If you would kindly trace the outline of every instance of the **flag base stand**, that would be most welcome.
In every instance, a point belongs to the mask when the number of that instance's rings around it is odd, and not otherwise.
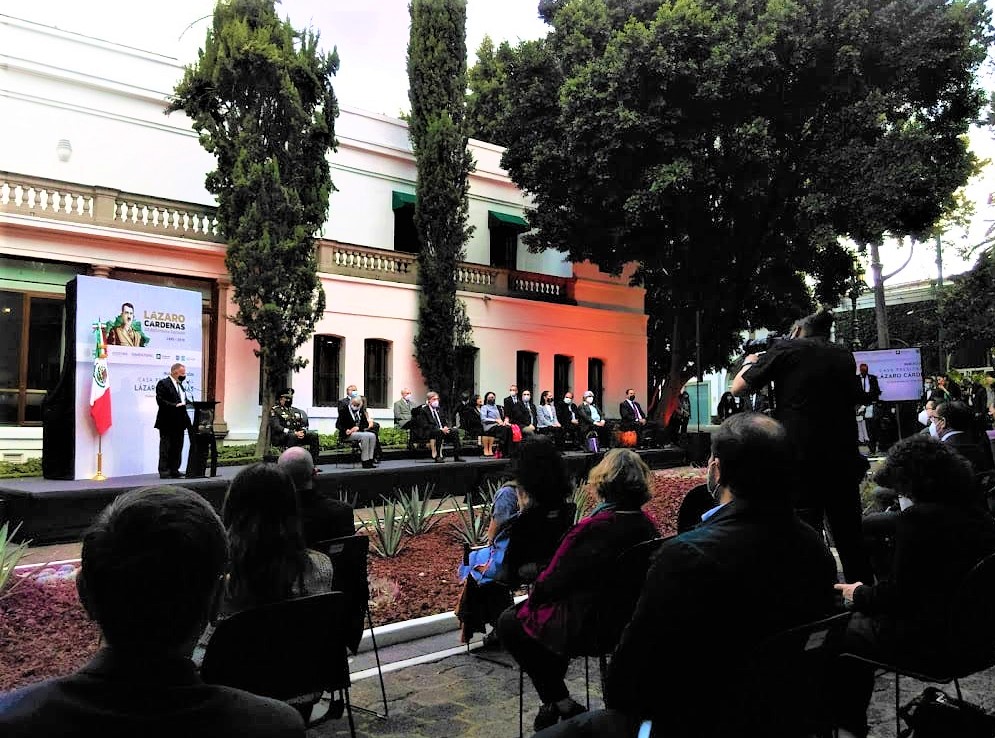
[[[108,478],[102,473],[102,452],[101,447],[102,445],[101,440],[98,440],[97,465],[96,474],[91,478],[95,481],[104,481]]]

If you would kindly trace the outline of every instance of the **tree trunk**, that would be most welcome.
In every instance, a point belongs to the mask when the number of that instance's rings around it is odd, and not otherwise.
[[[262,387],[262,399],[260,425],[257,438],[256,455],[262,458],[270,450],[270,428],[269,424],[270,414],[270,409],[275,403],[274,393],[270,381],[270,371],[265,358],[261,357],[262,369],[261,375]]]
[[[884,287],[884,281],[882,275],[882,265],[880,261],[879,248],[878,243],[870,243],[871,267],[873,278],[873,287],[875,299],[875,312],[877,331],[877,349],[889,349],[890,343],[887,320]]]

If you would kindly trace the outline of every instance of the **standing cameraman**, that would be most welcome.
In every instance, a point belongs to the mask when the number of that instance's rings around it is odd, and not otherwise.
[[[828,341],[834,318],[830,311],[822,309],[793,325],[790,340],[774,342],[766,352],[747,356],[731,387],[732,394],[740,396],[773,383],[773,416],[784,425],[795,445],[798,465],[794,503],[800,517],[818,531],[822,530],[824,517],[828,521],[847,581],[873,581],[862,540],[859,482],[866,467],[861,465],[853,412],[859,402],[855,363],[851,352]]]

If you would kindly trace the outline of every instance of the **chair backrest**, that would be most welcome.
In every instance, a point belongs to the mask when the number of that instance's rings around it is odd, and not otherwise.
[[[995,665],[995,631],[992,626],[995,621],[995,554],[991,554],[973,567],[959,586],[951,604],[951,615],[949,636],[950,642],[947,652],[952,659],[951,663],[957,676],[972,674]]]
[[[333,567],[333,588],[346,594],[346,644],[351,652],[356,653],[362,637],[369,598],[368,561],[369,537],[365,535],[355,535],[326,540],[316,544],[315,548],[327,554],[331,560]]]
[[[707,484],[702,484],[694,487],[687,492],[678,510],[676,529],[679,534],[695,528],[701,521],[701,516],[717,504],[708,489]]]
[[[742,711],[745,718],[751,722],[757,735],[791,738],[804,735],[818,734],[832,724],[829,684],[833,674],[832,667],[842,650],[850,613],[843,613],[788,629],[764,639],[754,650],[743,673]]]
[[[565,533],[573,526],[576,509],[575,503],[569,502],[555,508],[531,508],[521,513],[513,522],[510,530],[508,547],[505,556],[503,569],[507,579],[515,580],[521,568],[531,565],[536,575],[549,563]],[[521,580],[510,582],[517,584]]]
[[[286,700],[331,690],[347,689],[350,684],[343,625],[346,609],[345,595],[339,591],[286,600],[242,611],[220,621],[207,645],[200,674],[205,682],[235,687],[256,694],[282,700]]]

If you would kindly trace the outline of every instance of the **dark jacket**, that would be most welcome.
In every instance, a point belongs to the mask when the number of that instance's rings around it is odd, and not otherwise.
[[[881,390],[879,385],[878,376],[871,374],[867,374],[868,384],[868,389],[866,392],[863,387],[863,377],[859,374],[856,375],[857,389],[859,396],[859,402],[863,405],[869,405],[878,401],[881,395]]]
[[[357,426],[359,431],[369,431],[369,421],[364,408],[360,408],[358,422],[353,418],[350,402],[340,408],[336,423],[336,428],[338,432],[340,441],[345,442],[348,438],[346,431]]]
[[[561,401],[557,401],[556,406],[556,411],[557,417],[561,425],[565,428],[574,428],[571,415],[576,416],[577,405],[572,403],[569,405]]]
[[[0,734],[7,738],[71,738],[89,736],[108,738],[131,738],[135,736],[155,738],[304,738],[305,730],[300,714],[286,703],[227,687],[204,684],[190,659],[144,660],[138,663],[124,661],[110,649],[104,649],[79,671],[68,676],[43,682],[0,696]]]
[[[505,417],[511,419],[513,414],[512,409],[522,402],[519,396],[512,396],[510,395],[503,399],[503,406]],[[514,420],[510,421],[514,423]]]
[[[517,424],[521,427],[525,427],[530,425],[535,426],[538,421],[535,405],[530,401],[527,406],[525,402],[520,400],[510,406],[510,411],[507,416],[513,424]]]
[[[298,491],[300,506],[301,527],[306,546],[313,549],[318,542],[355,534],[354,511],[351,505],[318,492],[312,488]]]
[[[581,433],[586,434],[590,432],[595,428],[594,423],[590,408],[591,406],[586,403],[575,406],[575,409]],[[604,414],[599,408],[599,413],[603,422],[605,419]]]
[[[619,411],[621,422],[622,429],[629,429],[634,428],[637,424],[635,413],[628,400],[624,400],[619,405]],[[640,419],[646,419],[646,413],[637,401],[632,401],[638,411]]]
[[[734,499],[698,527],[663,543],[648,573],[636,609],[611,660],[607,680],[606,701],[609,707],[666,724],[668,736],[739,736],[742,717],[735,709],[719,708],[719,702],[744,691],[741,669],[745,655],[769,634],[831,614],[835,602],[836,564],[821,538],[789,510]]]
[[[969,431],[964,431],[952,436],[947,436],[942,440],[970,462],[975,474],[989,471],[994,467],[991,446],[986,435],[983,441]]]
[[[170,376],[159,381],[156,386],[156,400],[158,408],[154,427],[163,431],[171,431],[184,430],[190,427],[190,420],[185,407],[175,407],[183,399],[177,391]]]

